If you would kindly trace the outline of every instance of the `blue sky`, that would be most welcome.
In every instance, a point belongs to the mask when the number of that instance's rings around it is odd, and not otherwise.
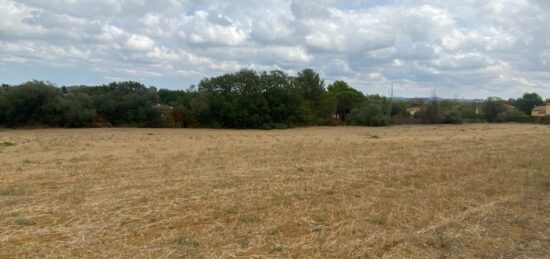
[[[402,0],[388,1],[362,0],[340,1],[335,0],[303,1],[267,0],[263,1],[167,0],[150,1],[140,0],[0,0],[0,83],[15,84],[34,79],[50,81],[58,85],[99,84],[123,80],[134,80],[161,88],[184,89],[204,78],[247,68],[262,70],[279,69],[293,74],[306,67],[316,69],[329,83],[335,80],[346,80],[354,87],[368,94],[387,94],[390,85],[394,82],[396,95],[408,97],[429,96],[433,88],[442,97],[484,98],[488,96],[517,97],[526,92],[536,92],[550,99],[550,0],[464,0],[460,1],[438,0]]]

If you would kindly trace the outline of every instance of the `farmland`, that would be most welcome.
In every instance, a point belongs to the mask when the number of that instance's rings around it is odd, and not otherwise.
[[[530,124],[470,124],[466,125],[423,125],[374,128],[368,127],[318,127],[270,131],[248,130],[170,129],[55,129],[0,130],[0,176],[0,257],[241,257],[293,257],[300,258],[337,257],[346,258],[369,257],[550,257],[550,127]]]

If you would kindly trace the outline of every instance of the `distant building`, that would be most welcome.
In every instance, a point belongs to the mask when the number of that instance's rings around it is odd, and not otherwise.
[[[532,109],[531,114],[531,116],[538,117],[550,116],[550,103],[548,103],[543,106],[536,106]]]
[[[407,108],[406,110],[408,114],[409,112],[410,116],[411,116],[415,117],[413,116],[417,115],[415,114],[421,110],[421,107],[410,107],[412,108]]]

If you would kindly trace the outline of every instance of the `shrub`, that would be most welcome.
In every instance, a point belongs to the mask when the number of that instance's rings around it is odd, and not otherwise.
[[[349,117],[352,125],[373,126],[385,126],[389,125],[391,120],[388,115],[384,114],[380,106],[376,104],[370,104],[364,107],[352,110]]]
[[[109,121],[104,118],[100,116],[97,116],[93,118],[91,123],[90,124],[91,127],[95,128],[112,127],[112,125]]]
[[[531,117],[526,114],[523,112],[517,110],[513,110],[507,113],[507,121],[514,122],[521,122],[523,123],[532,121]]]
[[[335,118],[332,118],[328,119],[322,123],[322,125],[327,126],[339,126],[341,124],[340,121],[339,121]]]
[[[160,120],[159,127],[164,128],[178,128],[181,127],[177,124],[175,119],[169,114],[168,114]]]
[[[273,123],[272,126],[273,129],[286,129],[291,128],[291,126],[287,124],[283,123]]]
[[[505,103],[502,99],[494,97],[489,97],[483,102],[481,107],[485,120],[492,123],[497,122],[506,122],[508,110]]]
[[[541,124],[550,125],[550,116],[545,116],[547,117],[541,117],[539,120],[539,121]]]
[[[12,186],[7,186],[7,187],[1,190],[0,191],[0,196],[15,196],[24,195],[25,193],[26,192],[22,189],[18,187]]]
[[[462,120],[461,113],[455,110],[450,110],[452,111],[445,111],[442,113],[441,120],[442,123],[455,124],[461,124],[462,122]]]
[[[217,122],[215,121],[211,123],[211,128],[216,129],[220,129],[223,127]]]
[[[5,147],[14,146],[15,144],[11,142],[1,142],[0,145],[0,147]]]
[[[272,129],[272,125],[269,123],[266,123],[262,124],[259,128],[263,130],[268,130]]]

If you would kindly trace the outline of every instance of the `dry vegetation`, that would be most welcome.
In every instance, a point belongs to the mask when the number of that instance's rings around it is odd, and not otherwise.
[[[278,131],[198,130],[163,129],[68,129],[0,131],[0,150],[0,257],[262,257],[300,258],[337,257],[550,257],[550,127],[538,125],[497,125],[480,124],[455,126],[402,126],[386,128],[309,128]]]

